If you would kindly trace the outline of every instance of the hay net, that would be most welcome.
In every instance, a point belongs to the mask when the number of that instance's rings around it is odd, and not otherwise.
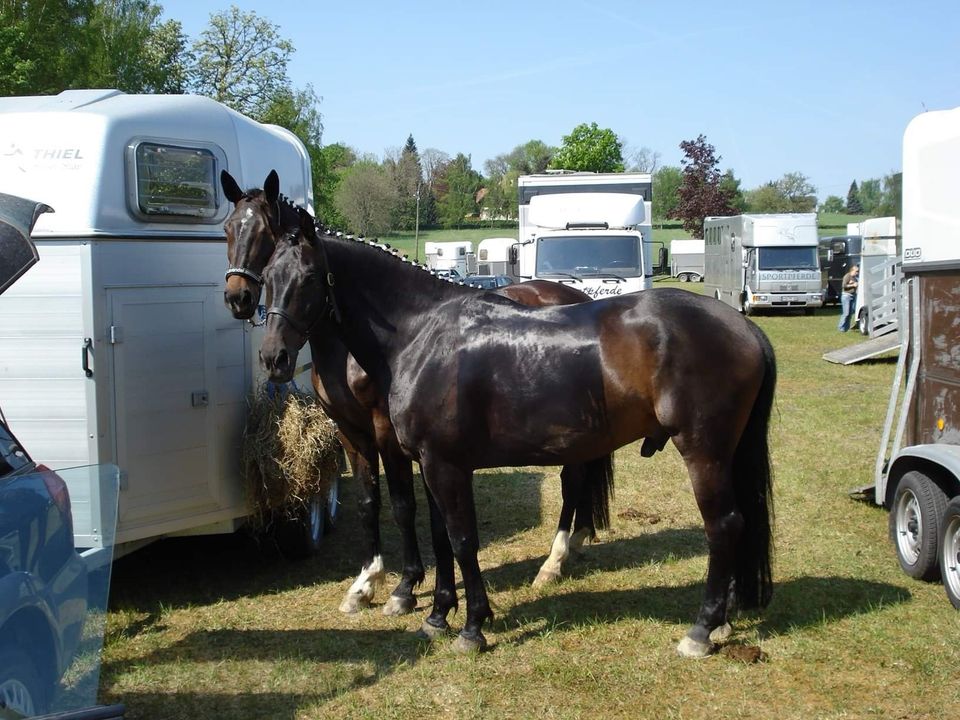
[[[339,463],[341,451],[335,423],[326,415],[313,395],[292,387],[261,384],[248,400],[248,416],[243,436],[241,457],[242,473],[249,503],[256,521],[266,525],[279,514],[292,517],[316,495],[325,496],[340,471]]]

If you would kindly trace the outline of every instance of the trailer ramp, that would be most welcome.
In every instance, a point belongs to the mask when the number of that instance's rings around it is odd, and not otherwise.
[[[894,332],[873,338],[863,342],[825,353],[822,357],[826,361],[839,364],[848,365],[878,356],[895,350],[899,351],[901,344],[899,333]]]

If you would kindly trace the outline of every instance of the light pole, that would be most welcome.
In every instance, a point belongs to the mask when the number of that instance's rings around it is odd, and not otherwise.
[[[415,231],[415,262],[419,263],[419,223],[420,201],[420,195],[421,185],[419,181],[418,183],[415,195],[416,199],[416,208]]]

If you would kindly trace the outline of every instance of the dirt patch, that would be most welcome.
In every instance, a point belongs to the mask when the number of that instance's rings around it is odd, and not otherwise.
[[[766,662],[769,656],[757,646],[749,645],[732,644],[723,646],[718,653],[729,659],[749,664],[760,662]]]

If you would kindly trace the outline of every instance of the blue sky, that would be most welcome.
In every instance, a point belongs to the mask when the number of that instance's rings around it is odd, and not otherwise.
[[[556,146],[579,123],[592,122],[615,131],[631,150],[646,147],[660,154],[660,164],[680,165],[679,143],[703,134],[716,149],[722,170],[732,169],[747,190],[795,171],[807,175],[823,200],[828,194],[845,197],[851,181],[881,177],[900,168],[903,129],[916,113],[960,106],[960,0],[804,2],[649,2],[642,0],[470,2],[447,0],[408,3],[370,2],[234,2],[238,7],[269,19],[296,48],[288,71],[295,87],[311,84],[321,100],[325,143],[339,142],[379,157],[412,134],[420,150],[431,148],[470,155],[475,169],[482,171],[484,161],[535,138]],[[211,0],[160,0],[166,19],[178,19],[191,39],[197,37],[213,13],[228,9],[231,3]]]

